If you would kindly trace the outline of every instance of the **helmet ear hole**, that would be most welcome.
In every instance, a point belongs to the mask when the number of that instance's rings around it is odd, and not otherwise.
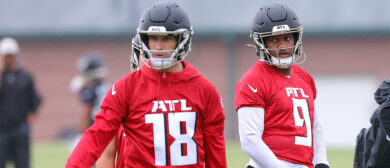
[[[299,39],[299,33],[297,32],[295,33],[293,33],[294,40],[294,44],[296,44]]]
[[[178,61],[182,60],[182,58],[183,57],[179,56],[175,59]]]
[[[143,54],[146,59],[149,59],[149,55],[145,52],[143,50]]]
[[[257,47],[256,51],[256,55],[259,56],[260,56],[260,51],[257,46],[256,49]]]

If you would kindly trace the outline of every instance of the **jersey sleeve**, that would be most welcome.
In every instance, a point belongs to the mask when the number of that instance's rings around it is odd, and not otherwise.
[[[85,131],[81,139],[69,158],[65,167],[67,168],[80,167],[91,167],[96,161],[110,141],[115,136],[123,118],[127,117],[127,99],[126,78],[123,78],[116,83],[112,87],[108,92],[105,98],[102,103],[101,110],[95,117],[95,121],[93,125]]]
[[[222,168],[227,166],[226,161],[225,141],[224,136],[224,125],[225,115],[223,110],[222,99],[213,85],[210,91],[206,91],[206,114],[203,118],[204,127],[203,125],[204,133],[205,157],[205,168]]]
[[[244,77],[243,79],[236,84],[236,88],[235,95],[236,93],[235,100],[235,109],[237,112],[239,108],[244,107],[254,107],[265,108],[265,102],[264,98],[265,93],[262,84],[258,82],[254,82],[250,80],[248,80],[248,77]]]
[[[316,86],[313,78],[311,78],[313,77],[309,75],[310,79],[310,82],[312,86],[313,96],[313,100],[317,99],[316,98],[317,94]]]
[[[311,90],[312,88],[313,96],[313,100],[315,100],[317,95],[317,92],[315,82],[312,76],[307,72],[297,66],[294,67],[298,68],[299,72],[304,74],[303,75],[303,76],[307,83],[310,84]]]
[[[313,148],[314,152],[313,163],[314,165],[322,163],[328,165],[329,165],[329,163],[327,159],[326,146],[323,136],[323,130],[319,120],[319,117],[318,112],[316,108],[316,102],[314,105],[314,114],[313,133]]]

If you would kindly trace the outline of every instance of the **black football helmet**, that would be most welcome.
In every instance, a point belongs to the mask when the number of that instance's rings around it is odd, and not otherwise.
[[[85,78],[91,79],[96,78],[100,78],[104,77],[107,73],[107,68],[106,70],[104,59],[103,61],[102,55],[98,52],[92,51],[87,53],[82,57],[80,58],[77,65],[81,75]]]
[[[152,67],[151,68],[160,70],[165,69],[174,65],[182,61],[187,56],[191,49],[191,42],[193,31],[190,22],[186,13],[177,3],[169,1],[159,1],[155,3],[151,8],[147,9],[140,20],[137,32],[140,39],[141,45],[141,49],[143,53],[141,58],[145,62],[150,61],[150,65],[145,64]],[[177,40],[177,47],[173,50],[163,50],[165,51],[157,50],[150,50],[148,44],[148,35],[174,35]],[[154,58],[151,52],[172,52],[169,58]]]
[[[292,63],[298,64],[303,63],[306,58],[302,48],[302,38],[303,28],[296,15],[292,10],[285,6],[280,4],[271,4],[263,7],[259,9],[255,17],[251,30],[251,38],[255,41],[256,52],[260,59],[266,63],[283,69],[291,67]],[[293,48],[293,54],[289,57],[285,58],[281,58],[270,54],[269,50],[276,50],[269,48],[265,45],[265,38],[276,35],[285,34],[293,34],[295,40],[295,44],[292,48]]]
[[[132,53],[130,57],[130,69],[131,71],[135,71],[139,69],[140,68],[139,63],[139,59],[141,52],[141,47],[140,40],[137,34],[132,40]]]
[[[100,79],[104,78],[107,75],[108,71],[105,65],[105,62],[100,52],[92,51],[90,51],[84,55],[79,59],[77,63],[77,67],[79,71],[79,74],[75,76],[71,79],[70,85],[70,89],[74,92],[79,92],[81,88],[82,88],[89,82],[93,80]]]

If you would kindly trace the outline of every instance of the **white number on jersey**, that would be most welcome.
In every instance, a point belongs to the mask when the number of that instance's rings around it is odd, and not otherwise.
[[[306,125],[307,137],[297,136],[295,136],[295,144],[300,145],[308,146],[311,147],[312,145],[312,135],[311,122],[309,109],[307,100],[305,99],[296,99],[292,98],[293,102],[293,110],[295,126],[300,127],[304,127],[302,126]],[[301,109],[303,116],[303,118],[302,119],[299,113],[299,108]]]
[[[173,143],[169,146],[170,154],[170,159],[171,165],[176,166],[193,164],[197,163],[197,145],[193,138],[195,132],[196,120],[196,112],[177,112],[175,113],[168,113],[169,134],[175,139]],[[159,113],[157,114],[145,114],[145,123],[150,124],[148,123],[153,123],[154,144],[155,156],[155,166],[167,166],[167,154],[166,139],[167,135],[165,119],[166,115],[167,114]],[[186,127],[183,132],[182,126]],[[185,154],[182,152],[184,151],[188,152]]]

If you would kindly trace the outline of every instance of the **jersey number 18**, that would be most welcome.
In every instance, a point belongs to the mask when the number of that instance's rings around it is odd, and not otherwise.
[[[172,166],[186,165],[193,164],[197,163],[197,145],[193,138],[195,132],[196,120],[196,112],[177,112],[165,114],[161,113],[151,114],[145,114],[145,123],[149,124],[153,124],[154,143],[155,161],[156,166],[167,166],[167,154],[168,156],[167,147],[167,134],[171,135],[175,139],[169,147],[170,153],[170,162]],[[169,132],[167,132],[166,123],[166,117],[168,117],[168,124]]]

